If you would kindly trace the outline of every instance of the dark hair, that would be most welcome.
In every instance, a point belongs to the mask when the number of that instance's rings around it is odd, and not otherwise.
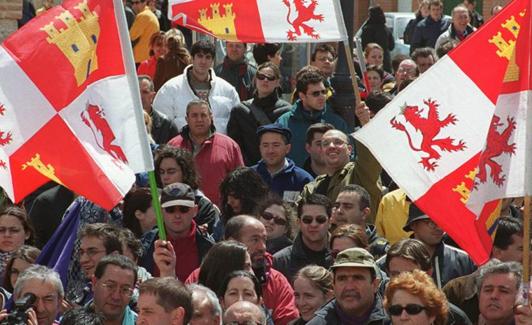
[[[100,325],[104,325],[104,321],[105,319],[103,315],[92,310],[88,308],[78,307],[79,308],[74,308],[67,311],[63,315],[61,322],[62,325],[76,325],[83,324]]]
[[[313,140],[316,133],[321,133],[323,134],[328,131],[331,130],[335,129],[335,128],[332,124],[328,123],[323,123],[319,122],[321,123],[315,123],[309,126],[306,132],[306,144],[311,144]]]
[[[120,228],[120,240],[122,243],[124,245],[131,251],[135,260],[134,262],[136,262],[142,257],[143,253],[144,250],[141,242],[134,234],[130,229],[124,228]]]
[[[11,283],[11,279],[12,270],[15,259],[19,259],[23,260],[28,263],[33,264],[39,255],[41,251],[39,249],[29,245],[23,245],[14,252],[6,266],[5,271],[3,286],[8,292],[13,292],[13,287]]]
[[[516,218],[512,217],[502,217],[499,218],[495,235],[493,242],[493,246],[503,250],[506,250],[513,242],[512,235],[523,236],[523,225],[522,221]]]
[[[375,114],[376,114],[390,102],[393,98],[393,96],[387,92],[381,91],[377,90],[379,91],[371,91],[368,95],[365,101],[366,104],[371,111]]]
[[[263,69],[268,68],[272,69],[274,76],[276,79],[280,79],[281,77],[280,67],[269,61],[264,63],[263,63],[258,66],[256,74],[260,72]]]
[[[325,79],[322,73],[317,70],[311,69],[309,69],[296,76],[297,80],[296,85],[296,92],[299,93],[299,92],[306,93],[307,89],[308,89],[308,85],[313,84],[323,83]]]
[[[332,212],[332,205],[331,201],[327,196],[320,194],[313,193],[306,198],[304,198],[299,202],[297,212],[297,217],[300,218],[302,214],[303,207],[306,205],[317,205],[322,206],[326,209],[326,213],[328,217],[330,217]]]
[[[247,251],[247,247],[243,244],[234,240],[228,240],[217,243],[212,247],[210,248],[201,265],[198,279],[198,283],[206,286],[213,290],[218,296],[222,296],[223,292],[220,291],[220,286],[225,277],[230,273],[237,270],[244,270]]]
[[[386,22],[384,12],[380,6],[376,5],[377,6],[371,6],[369,9],[369,13],[368,11],[369,17],[367,23],[370,24],[377,24],[384,25]]]
[[[273,57],[279,51],[281,47],[279,43],[265,43],[261,44],[256,44],[253,49],[253,56],[258,66],[264,63],[269,61],[269,57]]]
[[[145,187],[141,187],[139,188],[135,188],[128,192],[124,198],[122,211],[123,213],[123,225],[134,233],[137,238],[141,238],[143,234],[140,223],[136,216],[135,217],[135,212],[138,210],[144,213],[152,206],[152,199],[150,189]]]
[[[438,6],[443,8],[443,2],[440,0],[430,0],[429,5],[429,9],[433,6]]]
[[[424,58],[432,56],[435,62],[437,60],[437,56],[435,50],[432,48],[428,47],[424,47],[422,48],[418,48],[414,50],[411,56],[413,61],[417,61],[418,58],[422,57]]]
[[[146,280],[139,286],[139,294],[150,294],[156,296],[156,303],[162,307],[167,313],[179,307],[183,308],[185,312],[184,320],[183,324],[188,324],[193,314],[192,297],[191,291],[179,281],[172,277],[157,277]]]
[[[330,52],[334,59],[335,58],[337,57],[336,49],[331,45],[326,43],[319,43],[315,48],[311,55],[311,62],[315,61],[316,60],[316,56],[318,52]]]
[[[5,208],[0,212],[0,218],[5,215],[12,216],[18,219],[22,225],[25,233],[29,235],[27,239],[25,240],[24,244],[30,245],[34,245],[34,231],[33,227],[30,222],[27,215],[26,210],[18,206],[9,206]]]
[[[191,153],[184,149],[165,145],[160,147],[155,156],[155,171],[157,183],[158,187],[163,187],[159,174],[160,172],[160,167],[161,163],[164,158],[171,158],[175,160],[177,164],[181,169],[182,175],[182,182],[190,186],[194,190],[199,189],[199,176],[197,173],[193,157]]]
[[[210,54],[213,58],[214,60],[216,53],[215,45],[211,41],[205,40],[199,40],[192,45],[190,53],[193,58],[197,53]]]
[[[364,228],[362,226],[355,224],[346,224],[336,228],[331,235],[330,242],[331,248],[335,239],[343,237],[346,237],[350,239],[355,243],[356,247],[367,249],[369,245],[368,238]]]
[[[348,184],[341,189],[339,193],[348,192],[353,192],[358,194],[359,198],[359,206],[360,210],[362,210],[371,206],[371,201],[370,196],[367,190],[363,187],[357,184]]]
[[[405,259],[409,260],[419,265],[422,271],[428,271],[431,267],[431,259],[430,254],[427,249],[425,245],[420,241],[416,239],[403,239],[393,244],[388,251],[385,260],[385,267],[388,272],[389,268],[389,264],[392,258],[397,257],[401,257]]]
[[[223,293],[219,296],[223,298],[223,296],[227,290],[230,281],[235,278],[241,277],[248,278],[253,282],[255,291],[259,300],[262,296],[262,289],[261,285],[259,281],[255,275],[247,271],[240,270],[238,271],[234,271],[227,275],[222,283],[220,287],[220,292]]]
[[[367,66],[366,70],[367,72],[372,71],[377,73],[381,79],[382,80],[384,80],[384,70],[382,66],[383,65],[377,65],[371,64]]]
[[[132,272],[134,276],[133,287],[137,281],[137,266],[130,259],[125,256],[118,254],[111,254],[105,256],[101,259],[97,265],[95,270],[94,275],[97,279],[101,279],[105,272],[108,265],[113,265],[125,270],[128,270]]]
[[[242,209],[238,214],[253,214],[257,203],[264,199],[269,190],[268,186],[264,182],[260,175],[253,169],[246,167],[239,167],[228,174],[221,183],[219,187],[222,199],[222,211],[224,219],[224,223],[236,214],[229,205],[228,202],[228,196],[231,195],[240,200]]]
[[[392,59],[392,66],[394,73],[397,71],[400,64],[403,60],[408,59],[409,59],[409,56],[402,54],[396,54]]]
[[[295,212],[290,204],[284,201],[280,198],[278,194],[270,192],[267,196],[263,201],[259,203],[257,210],[255,214],[257,217],[261,217],[265,210],[273,205],[281,206],[284,212],[287,221],[286,230],[286,236],[290,238],[294,238],[295,219],[295,215],[294,217]]]
[[[106,254],[110,254],[116,250],[121,255],[123,253],[122,246],[119,237],[120,231],[114,226],[110,224],[102,223],[85,224],[80,232],[79,237],[81,239],[84,237],[94,237],[98,238],[102,241],[106,251]]]

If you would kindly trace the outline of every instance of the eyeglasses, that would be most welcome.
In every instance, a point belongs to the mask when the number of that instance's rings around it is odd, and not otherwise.
[[[271,77],[263,74],[257,73],[256,76],[257,79],[262,81],[263,80],[267,79],[268,81],[272,81],[276,80],[276,77]]]
[[[314,220],[319,224],[323,224],[327,222],[328,218],[329,217],[321,215],[314,218],[310,216],[303,216],[301,219],[301,220],[304,224],[311,225]]]
[[[105,250],[90,249],[86,250],[80,249],[79,252],[80,257],[81,257],[85,254],[90,258],[91,258],[96,255],[101,253],[105,253]]]
[[[100,286],[109,292],[113,292],[114,293],[117,289],[119,290],[119,294],[126,297],[131,297],[133,294],[134,289],[128,286],[120,287],[115,283],[101,283]]]
[[[174,213],[177,211],[179,211],[181,213],[187,213],[190,211],[191,207],[181,206],[169,206],[171,207],[166,207],[164,208],[165,212],[170,213]]]
[[[314,97],[325,96],[326,96],[328,92],[325,88],[324,90],[316,91],[311,92],[310,95]]]
[[[262,218],[268,221],[272,220],[273,219],[275,224],[282,226],[284,226],[287,224],[287,220],[284,219],[280,217],[275,216],[272,214],[268,212],[263,212],[261,216],[262,216]]]
[[[420,313],[427,308],[424,308],[426,307],[416,304],[407,304],[406,306],[396,305],[391,305],[388,310],[389,314],[393,316],[399,316],[402,314],[403,310],[406,310],[407,314],[412,315],[416,315]]]

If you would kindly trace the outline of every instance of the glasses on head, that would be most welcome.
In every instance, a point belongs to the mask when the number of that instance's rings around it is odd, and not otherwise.
[[[324,90],[316,91],[311,92],[310,95],[314,97],[325,96],[326,96],[328,92],[325,88]]]
[[[120,295],[127,297],[131,297],[133,294],[134,289],[128,286],[119,287],[116,283],[100,283],[101,287],[105,289],[106,291],[115,293],[118,288]]]
[[[101,253],[105,253],[105,251],[103,250],[101,250],[89,248],[86,251],[82,249],[79,250],[79,254],[81,258],[85,253],[89,258],[91,258],[96,255]]]
[[[272,77],[259,73],[257,73],[256,76],[257,79],[262,81],[263,80],[267,79],[268,81],[272,81],[276,80],[276,78],[272,76]]]
[[[170,213],[174,213],[178,211],[181,213],[187,213],[190,211],[191,207],[181,206],[169,206],[171,207],[166,207],[164,208],[165,212]]]
[[[262,218],[268,221],[272,220],[273,218],[274,223],[281,226],[285,226],[287,223],[288,222],[284,219],[280,217],[275,216],[272,214],[268,212],[263,212],[262,214]]]
[[[424,308],[426,307],[416,304],[407,304],[406,306],[396,305],[391,305],[388,310],[389,314],[393,316],[399,316],[402,314],[403,310],[406,310],[407,314],[412,315],[416,315],[420,313],[427,308]]]
[[[310,216],[303,216],[301,219],[301,221],[305,224],[309,225],[312,224],[313,221],[315,221],[319,224],[323,224],[327,222],[328,218],[325,216],[321,215],[314,218]]]

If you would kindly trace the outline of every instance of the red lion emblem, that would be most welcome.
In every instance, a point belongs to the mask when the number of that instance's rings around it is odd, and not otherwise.
[[[91,130],[98,146],[115,158],[127,164],[127,159],[120,146],[112,144],[112,143],[116,138],[108,122],[102,109],[96,105],[88,104],[86,109],[81,114],[81,119]]]
[[[449,137],[439,139],[435,139],[442,129],[451,124],[454,125],[457,121],[455,115],[450,114],[443,120],[439,120],[438,109],[439,105],[434,100],[429,99],[422,102],[428,106],[428,114],[426,118],[421,116],[423,109],[418,108],[418,106],[411,106],[405,105],[402,109],[402,115],[416,130],[421,132],[423,137],[420,147],[416,148],[413,143],[410,133],[402,123],[397,121],[395,117],[390,120],[392,127],[398,130],[405,132],[407,136],[409,145],[414,151],[423,152],[429,155],[423,158],[419,161],[427,171],[433,171],[438,166],[437,162],[441,156],[439,152],[434,149],[434,145],[442,151],[446,151],[450,152],[463,150],[467,147],[462,139],[457,144],[453,144],[455,140]]]
[[[289,24],[295,29],[293,30],[287,30],[287,38],[292,41],[297,39],[296,36],[301,36],[301,28],[305,34],[315,39],[319,39],[319,34],[315,30],[315,29],[304,23],[312,19],[322,22],[324,18],[322,14],[314,14],[318,1],[316,0],[311,0],[311,3],[307,6],[305,6],[303,0],[293,0],[294,5],[296,10],[298,14],[296,18],[292,21],[290,21],[291,9],[290,0],[283,0],[283,3],[288,7],[288,11],[286,19]]]
[[[498,128],[504,124],[500,123],[500,116],[494,115],[488,132],[486,148],[482,153],[480,157],[479,170],[477,177],[478,182],[485,183],[487,178],[487,174],[486,167],[489,166],[491,171],[490,175],[494,183],[498,186],[502,186],[507,177],[502,174],[502,166],[493,160],[493,159],[505,153],[511,155],[515,154],[516,147],[515,143],[509,143],[509,139],[516,127],[516,123],[513,117],[507,117],[507,127],[502,132],[498,132]]]

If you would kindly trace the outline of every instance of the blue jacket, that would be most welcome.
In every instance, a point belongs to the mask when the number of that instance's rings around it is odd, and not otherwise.
[[[332,124],[337,129],[347,134],[347,135],[353,131],[349,129],[345,121],[331,109],[330,110],[328,103],[322,111],[308,111],[303,108],[301,100],[297,100],[293,106],[292,110],[280,116],[276,122],[282,126],[290,129],[292,133],[291,148],[288,158],[292,159],[297,166],[302,167],[309,154],[305,151],[306,133],[309,126],[319,122]]]
[[[285,162],[285,167],[279,172],[272,176],[267,169],[265,162],[262,160],[257,164],[251,167],[253,169],[259,174],[271,190],[276,193],[282,198],[284,198],[285,192],[297,192],[298,195],[305,185],[314,179],[310,174],[303,169],[296,166],[293,160],[286,158],[287,164]],[[286,193],[288,202],[289,200],[290,193]]]
[[[430,47],[434,48],[438,37],[448,29],[452,21],[447,17],[443,17],[438,21],[433,20],[430,15],[418,23],[414,31],[413,38],[411,44],[410,53],[412,53],[415,49],[423,47]]]

